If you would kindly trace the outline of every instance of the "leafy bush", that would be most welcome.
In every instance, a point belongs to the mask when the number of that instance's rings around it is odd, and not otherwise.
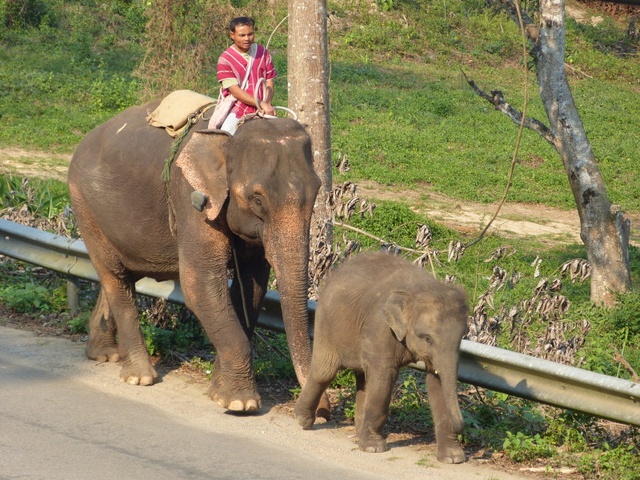
[[[0,302],[4,303],[11,309],[18,313],[35,314],[65,311],[66,307],[66,292],[62,287],[57,289],[51,290],[44,286],[31,283],[27,283],[19,285],[8,285],[0,287]]]
[[[90,312],[85,311],[68,320],[67,324],[70,331],[74,334],[88,334],[88,323],[90,316]]]
[[[404,431],[423,432],[430,431],[433,427],[433,422],[424,379],[424,374],[407,369],[403,369],[400,374],[397,387],[395,389],[390,407],[390,416],[389,421],[393,423],[394,427]]]
[[[52,14],[49,2],[42,0],[0,0],[0,40],[3,27],[9,30],[13,29],[17,30],[29,27],[37,27],[48,17]]]
[[[288,381],[296,381],[295,372],[291,363],[287,340],[285,334],[266,331],[259,331],[254,335],[253,344],[255,353],[254,368],[257,381],[273,381],[277,380]]]
[[[157,355],[168,357],[174,352],[182,354],[193,352],[211,351],[212,347],[209,340],[196,317],[186,309],[173,305],[167,305],[165,299],[151,299],[147,297],[138,297],[138,304],[141,311],[140,318],[141,329],[145,338],[146,346],[150,355]]]
[[[461,403],[461,409],[465,425],[462,438],[465,443],[492,448],[498,450],[503,448],[504,440],[508,436],[508,432],[517,432],[528,437],[534,436],[543,432],[546,426],[544,416],[535,403],[524,400],[518,399],[502,393],[478,390],[473,394],[465,397]]]
[[[507,437],[504,441],[503,448],[512,460],[518,462],[522,462],[532,460],[539,458],[547,458],[552,456],[555,452],[555,447],[537,433],[533,436],[528,436],[521,432],[514,434],[508,430],[506,433]]]
[[[137,103],[140,87],[137,81],[121,75],[110,75],[100,68],[99,74],[92,83],[90,88],[91,102],[96,111],[119,111]]]
[[[640,453],[637,446],[629,445],[615,448],[606,448],[585,453],[580,459],[578,471],[585,476],[584,478],[604,480],[637,480],[640,469]]]

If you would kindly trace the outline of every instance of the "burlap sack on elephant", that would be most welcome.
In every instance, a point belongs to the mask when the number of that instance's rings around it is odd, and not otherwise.
[[[165,97],[154,111],[150,113],[147,119],[150,125],[166,129],[169,134],[174,138],[178,136],[186,126],[189,115],[199,111],[202,113],[216,103],[215,99],[205,95],[189,90],[178,90],[171,93]]]

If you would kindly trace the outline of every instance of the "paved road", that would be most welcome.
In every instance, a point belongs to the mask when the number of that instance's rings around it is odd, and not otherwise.
[[[118,380],[119,367],[111,364],[96,364],[84,358],[83,345],[52,337],[38,337],[30,332],[0,327],[0,479],[22,478],[55,480],[148,479],[364,479],[403,478],[506,480],[523,478],[489,470],[471,463],[454,466],[441,465],[426,452],[418,452],[415,447],[393,447],[389,452],[372,455],[358,451],[346,432],[329,426],[312,431],[302,431],[289,416],[270,410],[251,416],[234,416],[226,413],[207,398],[204,386],[191,384],[176,373],[165,375],[162,382],[152,387],[133,387]]]

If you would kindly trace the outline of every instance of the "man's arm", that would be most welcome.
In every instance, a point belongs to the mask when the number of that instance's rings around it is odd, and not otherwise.
[[[274,83],[273,79],[270,79],[265,82],[266,89],[265,90],[265,98],[257,106],[255,97],[248,93],[236,84],[229,87],[229,92],[238,100],[248,105],[256,106],[260,109],[267,115],[275,115],[275,110],[271,104],[274,92]]]

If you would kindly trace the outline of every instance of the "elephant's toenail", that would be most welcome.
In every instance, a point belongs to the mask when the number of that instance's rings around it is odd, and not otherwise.
[[[231,402],[227,408],[232,411],[242,411],[244,410],[244,406],[242,401],[238,400],[235,400]]]

